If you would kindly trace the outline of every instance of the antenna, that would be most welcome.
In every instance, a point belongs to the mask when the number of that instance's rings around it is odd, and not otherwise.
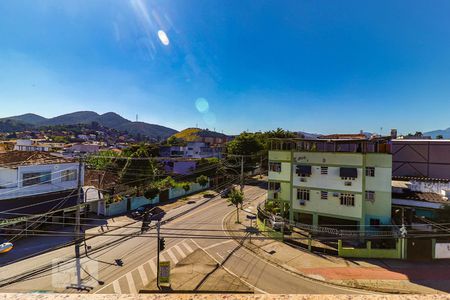
[[[138,114],[136,114],[136,122],[138,122]]]

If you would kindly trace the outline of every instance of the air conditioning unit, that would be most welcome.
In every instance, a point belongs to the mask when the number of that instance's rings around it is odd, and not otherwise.
[[[305,206],[305,203],[307,203],[303,200],[301,200],[300,203],[301,206]]]
[[[300,180],[300,182],[307,182],[307,178],[301,177]]]
[[[351,186],[352,184],[352,182],[350,181],[346,181],[345,184],[345,186]]]

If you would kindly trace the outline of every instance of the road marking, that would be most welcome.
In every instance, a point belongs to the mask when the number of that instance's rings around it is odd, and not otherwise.
[[[223,261],[224,257],[222,255],[217,252],[216,251],[216,255],[218,255]],[[204,248],[203,250],[205,250]]]
[[[145,286],[149,281],[144,269],[143,265],[142,265],[138,267],[138,271],[142,281]]]
[[[137,294],[137,292],[132,274],[133,273],[129,272],[126,274],[126,278],[129,288],[130,294]]]
[[[205,248],[203,248],[203,250],[207,250],[221,245],[231,242],[233,242],[233,240],[225,240],[227,241],[220,242],[209,246]]]
[[[189,252],[190,253],[194,252],[193,251],[193,249],[186,243],[188,242],[184,242],[180,245],[183,245]]]
[[[183,260],[186,256],[187,256],[184,252],[180,247],[179,245],[175,245],[174,248],[176,251],[177,252],[179,253]]]
[[[117,281],[119,280],[115,280],[113,283],[113,285],[114,293],[118,294],[122,294],[119,282]]]
[[[173,255],[172,249],[169,249],[167,252],[167,253],[171,259],[174,263],[175,266],[178,262],[178,260],[174,254]]]
[[[233,272],[229,269],[223,265],[213,256],[198,245],[196,241],[191,239],[191,240],[196,246],[202,250],[215,261],[226,271],[233,276],[239,279],[246,284],[251,287],[256,291],[256,290],[262,293],[267,294],[269,294],[263,290],[258,288],[245,280],[240,276],[238,276]]]
[[[154,259],[153,259],[148,262],[150,266],[151,270],[155,276],[156,274],[156,263]]]

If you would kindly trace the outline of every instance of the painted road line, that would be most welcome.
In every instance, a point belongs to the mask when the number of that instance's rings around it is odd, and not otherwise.
[[[184,259],[187,255],[187,253],[186,255],[182,249],[181,249],[179,245],[175,245],[174,248],[175,251],[178,252],[182,259]]]
[[[203,248],[203,250],[207,250],[221,245],[228,243],[233,242],[233,240],[228,240],[226,241],[220,242],[209,246],[205,248]]]
[[[173,262],[175,266],[178,262],[178,261],[177,257],[173,254],[172,249],[172,248],[168,250],[167,253]]]
[[[190,253],[194,252],[193,251],[193,249],[189,246],[187,242],[183,242],[181,245],[185,247],[189,252]]]
[[[155,259],[153,259],[147,262],[149,263],[152,273],[153,272],[154,275],[156,275],[156,264]]]
[[[113,283],[113,285],[114,293],[118,294],[122,294],[119,282],[117,281],[119,280],[115,280]]]
[[[217,252],[216,253],[217,257],[218,255],[223,261],[224,257],[222,255]],[[204,248],[203,250],[205,250]]]
[[[137,294],[137,291],[135,285],[134,280],[132,276],[131,272],[128,272],[126,275],[126,280],[128,284],[129,288],[130,294]]]
[[[148,284],[149,282],[148,278],[145,272],[144,267],[143,265],[142,265],[138,267],[138,271],[141,278],[142,282],[144,286]]]

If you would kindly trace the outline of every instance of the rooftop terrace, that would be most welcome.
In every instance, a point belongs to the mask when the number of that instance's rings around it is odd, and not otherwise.
[[[291,138],[273,138],[269,140],[269,150],[288,151],[327,152],[336,152],[359,153],[391,153],[391,145],[389,140],[385,138],[367,139],[360,139],[362,138],[354,139],[353,138],[347,139],[313,139]]]

